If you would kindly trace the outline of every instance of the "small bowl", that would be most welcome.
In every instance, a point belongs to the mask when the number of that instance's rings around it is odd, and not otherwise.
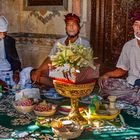
[[[83,131],[83,127],[81,126],[80,125],[80,124],[74,122],[68,121],[70,120],[66,120],[64,121],[63,119],[61,127],[56,127],[56,128],[52,126],[54,126],[56,125],[52,125],[51,124],[53,133],[58,136],[63,138],[70,139],[76,138],[80,136]]]
[[[69,139],[73,139],[79,137],[83,131],[83,129],[80,129],[76,131],[72,132],[62,132],[57,129],[53,128],[52,129],[53,133],[58,136],[64,138]]]
[[[26,114],[31,112],[32,110],[33,112],[34,106],[34,105],[29,106],[25,106],[17,105],[14,103],[13,104],[14,108],[20,113]]]

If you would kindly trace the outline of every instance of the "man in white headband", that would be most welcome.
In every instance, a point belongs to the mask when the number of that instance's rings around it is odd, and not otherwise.
[[[3,16],[0,16],[0,85],[6,86],[5,85],[5,76],[8,72],[11,78],[11,85],[15,82],[17,83],[19,80],[19,72],[21,69],[21,63],[19,59],[15,45],[15,39],[14,39],[11,37],[7,35],[8,27],[8,23],[7,19]]]
[[[139,96],[140,91],[138,90],[140,86],[140,13],[139,11],[134,13],[131,16],[131,20],[133,24],[134,37],[135,38],[125,43],[125,45],[124,45],[118,61],[116,67],[117,68],[113,71],[108,72],[101,76],[99,80],[99,84],[102,90],[102,96],[114,95],[118,97],[118,99],[125,100],[126,100],[132,103],[140,105],[140,94]],[[119,77],[126,76],[124,75],[128,73],[128,75],[126,79],[116,79]],[[116,92],[115,94],[113,91],[113,90]]]

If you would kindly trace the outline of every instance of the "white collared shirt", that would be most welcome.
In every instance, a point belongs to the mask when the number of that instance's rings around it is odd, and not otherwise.
[[[140,48],[138,44],[136,37],[135,39],[133,39],[127,42],[124,46],[122,50],[121,54],[117,63],[116,67],[121,68],[128,71],[128,73],[127,82],[132,85],[134,85],[136,79],[140,79]]]
[[[65,40],[66,40],[68,36],[64,37],[58,40],[54,45],[54,46],[51,51],[49,55],[48,54],[49,58],[51,55],[55,55],[58,50],[57,47],[57,43],[59,42],[63,45],[65,45]],[[89,41],[80,37],[79,36],[75,42],[73,42],[77,45],[80,45],[81,44],[85,46],[86,47],[90,47]]]

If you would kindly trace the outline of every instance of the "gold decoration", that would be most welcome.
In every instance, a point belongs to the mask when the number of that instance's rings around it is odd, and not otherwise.
[[[93,83],[79,84],[72,84],[59,81],[55,80],[54,79],[53,83],[57,92],[62,95],[70,98],[71,100],[71,110],[67,118],[74,121],[78,122],[80,124],[87,124],[87,120],[81,116],[81,114],[79,112],[78,102],[78,98],[89,95],[93,90],[95,83],[95,81],[91,82]]]

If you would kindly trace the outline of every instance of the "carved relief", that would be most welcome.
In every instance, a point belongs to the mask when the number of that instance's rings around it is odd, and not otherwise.
[[[122,45],[125,41],[125,36],[126,32],[125,28],[126,22],[126,16],[124,12],[122,7],[121,6],[121,1],[119,0],[115,0],[117,1],[111,1],[111,3],[108,3],[108,7],[106,9],[106,17],[108,18],[104,19],[109,21],[107,23],[106,21],[105,30],[105,49],[108,53],[105,52],[105,62],[108,63],[112,62],[117,63],[115,62],[119,55],[121,51]],[[110,54],[112,55],[107,55]],[[111,11],[113,12],[110,12]]]

